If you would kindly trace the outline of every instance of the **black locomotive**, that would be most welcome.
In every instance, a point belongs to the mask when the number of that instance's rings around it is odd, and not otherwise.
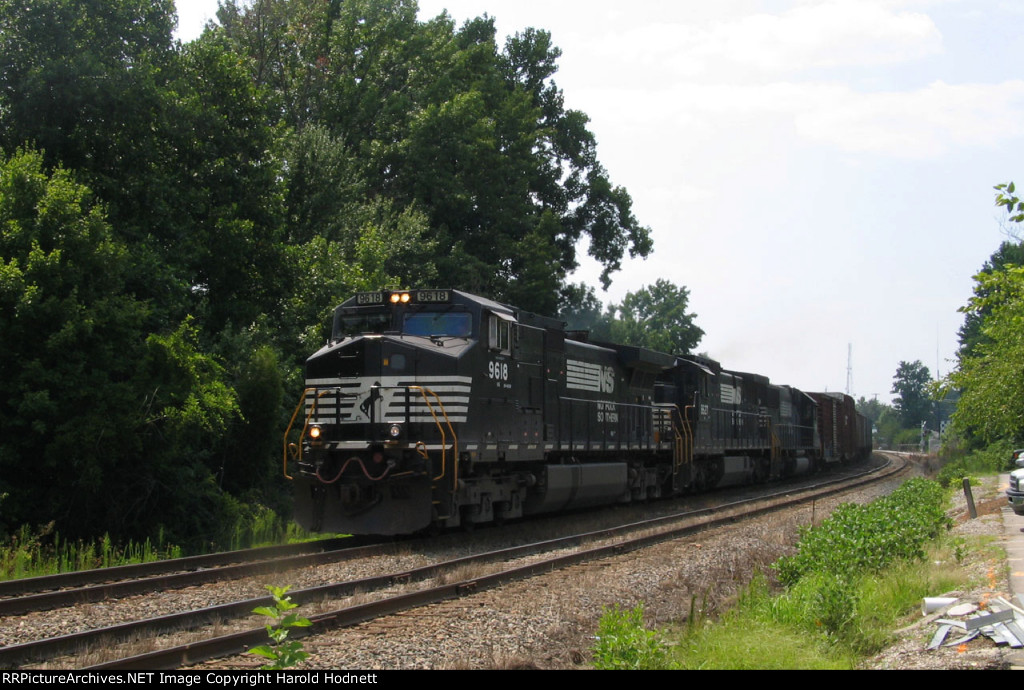
[[[359,293],[336,309],[330,342],[306,362],[306,389],[285,438],[285,472],[296,486],[296,520],[308,530],[360,534],[407,534],[434,527],[467,526],[533,514],[653,498],[732,484],[767,481],[812,470],[825,463],[865,456],[871,452],[870,426],[854,409],[849,395],[805,392],[772,384],[764,376],[724,370],[716,361],[696,356],[676,356],[637,347],[587,341],[585,333],[566,331],[562,322],[455,290],[415,290]]]

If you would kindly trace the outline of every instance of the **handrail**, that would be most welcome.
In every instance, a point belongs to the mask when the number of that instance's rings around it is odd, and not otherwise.
[[[685,464],[692,464],[694,440],[693,431],[686,413],[674,404],[660,404],[653,406],[657,409],[668,410],[669,420],[674,440],[673,447],[673,466],[674,474],[678,473],[679,469]],[[693,409],[693,406],[686,406],[685,410]]]
[[[680,460],[680,465],[684,464],[691,465],[693,461],[694,435],[689,420],[689,416],[686,412],[695,408],[693,405],[687,406],[681,411],[676,404],[674,407],[679,416],[685,440],[685,448],[683,451],[683,456]]]
[[[287,469],[289,450],[292,450],[292,456],[296,461],[301,459],[297,451],[301,444],[307,430],[309,419],[319,400],[319,396],[315,399],[309,414],[307,414],[302,432],[300,436],[298,444],[293,443],[289,445],[288,438],[300,409],[306,404],[307,395],[317,389],[312,387],[308,387],[304,389],[299,402],[292,415],[283,437],[283,474],[286,479],[293,480],[293,477],[288,474]]]
[[[770,459],[772,462],[776,461],[781,453],[781,441],[775,431],[774,425],[770,423],[769,427],[770,439]]]
[[[440,409],[453,440],[453,450],[455,458],[453,474],[453,486],[457,485],[458,465],[458,440],[442,400],[433,390],[419,386],[407,386],[407,390],[418,390],[422,397],[441,435],[441,474],[433,478],[433,482],[441,480],[446,475],[446,453],[447,445],[444,430],[427,395],[434,397]]]
[[[329,387],[318,390],[314,387],[308,387],[303,390],[300,400],[291,417],[283,438],[283,473],[285,478],[291,480],[295,479],[286,471],[290,452],[293,460],[300,460],[300,449],[309,427],[309,423],[317,408],[321,397],[331,393],[337,392],[337,388]],[[458,439],[444,405],[439,395],[431,389],[419,386],[384,387],[378,386],[374,388],[392,388],[418,391],[422,398],[441,435],[441,473],[432,480],[437,481],[443,479],[447,473],[447,438],[444,427],[446,425],[452,437],[455,458],[453,474],[455,483],[457,481],[458,465]],[[303,427],[297,443],[288,443],[288,437],[303,406],[307,404],[308,397],[312,392],[317,392],[305,417]],[[425,456],[425,446],[422,441],[416,441],[415,451]],[[432,396],[444,418],[444,423],[439,419],[433,404],[428,396]]]

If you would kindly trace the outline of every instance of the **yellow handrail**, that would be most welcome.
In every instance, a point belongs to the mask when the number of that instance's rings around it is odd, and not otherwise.
[[[433,478],[433,482],[443,479],[447,471],[447,439],[444,428],[446,424],[453,440],[453,449],[456,460],[458,456],[458,440],[442,400],[435,392],[427,388],[418,386],[408,386],[406,390],[415,390],[419,392],[441,434],[441,474]],[[286,479],[293,480],[286,470],[290,451],[294,460],[300,460],[299,450],[308,430],[310,421],[318,405],[320,398],[329,393],[336,392],[336,388],[326,388],[319,391],[305,417],[302,431],[297,443],[289,443],[288,438],[301,408],[306,404],[309,394],[318,390],[313,387],[304,389],[301,398],[292,415],[284,435],[283,444],[283,474]],[[444,426],[438,417],[428,396],[433,396],[444,418]],[[415,448],[421,455],[425,455],[425,444],[416,441]],[[454,479],[457,483],[458,463],[454,463]]]
[[[658,407],[669,408],[669,418],[674,441],[673,446],[673,473],[677,474],[684,464],[692,464],[693,458],[694,436],[690,423],[685,413],[676,405],[672,404]],[[693,406],[686,406],[685,410],[692,410]]]
[[[408,390],[418,390],[423,398],[432,417],[441,434],[441,474],[433,478],[433,482],[443,478],[446,473],[446,453],[447,445],[444,429],[434,410],[433,406],[427,396],[428,394],[434,397],[440,409],[453,440],[453,450],[455,458],[453,474],[453,487],[457,483],[458,467],[458,440],[442,400],[434,391],[421,386],[408,386]]]
[[[288,451],[292,449],[292,456],[297,461],[301,459],[299,455],[298,450],[309,428],[309,422],[318,406],[319,400],[323,396],[336,390],[332,388],[325,388],[318,393],[305,418],[302,431],[300,435],[298,443],[289,444],[287,440],[289,434],[300,409],[306,402],[307,397],[310,392],[317,391],[312,387],[304,389],[300,401],[293,414],[284,435],[284,463],[283,472],[286,479],[292,480],[293,478],[287,472]]]
[[[680,460],[679,464],[692,464],[693,460],[693,451],[694,441],[693,434],[686,411],[696,408],[693,406],[687,406],[681,411],[678,406],[674,406],[680,419],[680,425],[682,429],[685,443],[682,452],[683,456]]]

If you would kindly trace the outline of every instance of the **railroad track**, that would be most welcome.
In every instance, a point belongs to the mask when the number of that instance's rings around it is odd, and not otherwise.
[[[327,599],[334,602],[320,607],[328,609],[308,616],[315,624],[305,632],[313,634],[494,587],[584,561],[598,559],[784,507],[820,498],[878,478],[876,474],[803,489],[782,488],[776,493],[712,508],[685,512],[610,529],[445,560],[357,579],[292,591],[293,600],[307,608]],[[168,669],[236,653],[266,642],[266,630],[246,619],[253,608],[270,604],[270,597],[258,597],[195,610],[0,648],[0,666],[9,667],[51,659],[50,664],[73,668]],[[196,631],[175,639],[163,638],[154,644],[161,649],[140,655],[137,644],[124,645],[117,641],[141,636],[150,638],[180,629]],[[84,647],[100,647],[111,653],[105,661],[87,654],[59,660],[59,656]],[[226,633],[214,634],[202,626],[216,625]]]
[[[44,576],[0,582],[0,617],[87,603],[93,603],[161,590],[182,588],[220,581],[278,572],[360,556],[372,551],[374,547],[354,538],[334,538],[312,542],[260,548]]]

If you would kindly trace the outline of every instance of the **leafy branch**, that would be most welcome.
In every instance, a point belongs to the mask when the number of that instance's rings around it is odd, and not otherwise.
[[[994,188],[999,192],[996,196],[996,206],[1006,207],[1012,222],[1019,223],[1024,222],[1024,204],[1015,193],[1015,184],[1012,182],[996,185]]]

